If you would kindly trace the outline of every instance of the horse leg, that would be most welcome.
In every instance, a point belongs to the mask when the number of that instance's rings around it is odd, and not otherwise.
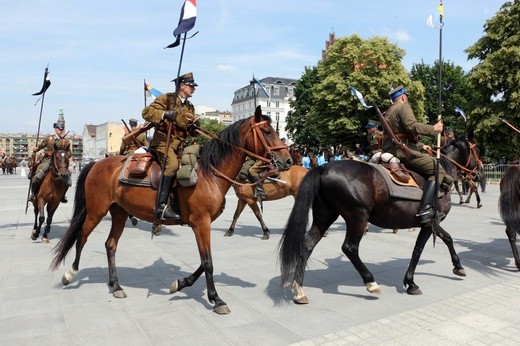
[[[516,267],[520,270],[520,260],[518,252],[516,245],[516,238],[517,236],[515,230],[511,229],[510,227],[506,227],[505,231],[509,241],[511,247],[515,262]]]
[[[210,221],[207,219],[207,224],[200,227],[193,225],[192,228],[195,234],[201,260],[201,264],[193,274],[181,280],[175,280],[170,287],[170,293],[174,293],[181,290],[186,287],[192,286],[204,271],[206,279],[208,298],[210,302],[214,303],[214,312],[218,314],[228,314],[231,312],[226,303],[219,297],[215,287],[213,273],[213,265],[211,253],[211,246]]]
[[[342,250],[349,259],[361,276],[366,287],[369,292],[378,294],[380,293],[380,289],[377,283],[376,283],[372,274],[365,265],[359,256],[359,245],[367,227],[368,221],[364,218],[356,217],[348,218],[347,223],[347,230],[345,239],[342,245]]]
[[[403,284],[406,289],[408,294],[413,295],[421,295],[422,293],[418,286],[414,283],[414,276],[415,270],[425,245],[428,240],[431,236],[432,230],[431,226],[422,226],[417,239],[413,250],[411,259],[404,279]]]
[[[37,240],[40,232],[40,230],[38,227],[38,217],[39,211],[37,207],[37,205],[33,205],[34,218],[34,222],[33,229],[31,233],[31,238],[33,241]]]
[[[463,196],[460,190],[459,183],[459,179],[456,179],[454,182],[454,186],[456,191],[459,196],[459,204],[463,204],[464,203]]]
[[[31,237],[33,241],[37,240],[41,231],[42,224],[44,223],[45,219],[44,202],[37,197],[35,198],[37,198],[35,210],[35,218],[37,218],[37,222],[35,219],[35,223],[36,227],[33,231]]]
[[[113,204],[110,208],[110,212],[112,219],[112,223],[110,232],[105,244],[109,270],[109,285],[112,289],[113,295],[116,298],[126,298],[127,296],[124,290],[119,284],[116,268],[115,256],[116,254],[118,242],[122,234],[127,219],[129,215],[126,211],[117,205]]]
[[[445,243],[449,250],[452,261],[453,267],[454,265],[453,272],[454,274],[460,276],[467,276],[464,269],[460,262],[460,259],[456,252],[453,244],[453,240],[450,234],[441,227],[437,225],[436,231],[436,235]]]
[[[42,241],[47,244],[49,243],[48,236],[50,232],[51,226],[53,220],[53,216],[58,207],[59,203],[50,203],[48,204],[47,205],[47,214],[46,225],[44,229],[44,232],[42,236]]]
[[[235,227],[238,219],[244,209],[246,205],[245,201],[239,198],[238,201],[236,209],[233,216],[233,220],[228,230],[224,235],[225,237],[233,236]]]
[[[253,211],[258,221],[260,222],[263,233],[262,240],[268,240],[270,236],[270,232],[267,226],[264,222],[263,218],[262,213],[256,202],[249,204],[250,207]]]

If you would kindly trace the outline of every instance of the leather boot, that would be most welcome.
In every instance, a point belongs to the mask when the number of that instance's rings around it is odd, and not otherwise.
[[[419,217],[419,223],[422,225],[431,222],[434,216],[434,211],[432,207],[435,196],[436,185],[436,181],[429,181],[424,189],[422,198],[421,202],[421,206],[420,210],[418,214],[415,215]]]
[[[36,179],[36,175],[35,178],[32,183],[31,187],[31,191],[29,196],[28,199],[29,202],[33,202],[36,198],[36,196],[39,190],[40,182]]]
[[[155,210],[155,218],[163,220],[171,220],[180,221],[182,217],[177,213],[172,210],[167,203],[170,191],[171,186],[174,178],[173,176],[162,176],[162,183],[159,189],[158,194],[159,194],[158,199],[158,204]]]
[[[252,177],[253,182],[256,183],[256,187],[255,196],[258,198],[264,199],[266,197],[266,193],[263,187],[263,180],[259,177],[261,176],[256,176]]]

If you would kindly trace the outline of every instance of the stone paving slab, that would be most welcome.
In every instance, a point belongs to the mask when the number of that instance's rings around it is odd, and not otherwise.
[[[520,343],[520,327],[518,323],[520,275],[515,266],[497,207],[499,193],[497,185],[490,185],[482,197],[483,208],[476,210],[475,203],[453,206],[443,226],[450,233],[467,274],[466,278],[454,277],[448,250],[441,242],[427,244],[416,273],[416,282],[424,293],[420,296],[408,296],[401,285],[418,231],[400,230],[397,234],[371,225],[360,246],[360,255],[382,288],[380,296],[367,293],[360,277],[341,251],[345,225],[340,219],[331,227],[328,237],[322,239],[311,256],[304,285],[311,304],[301,306],[291,303],[291,293],[281,288],[277,255],[278,243],[293,202],[292,198],[264,203],[264,218],[271,231],[271,240],[261,241],[262,232],[253,213],[247,208],[239,220],[233,237],[223,237],[231,222],[237,199],[230,191],[225,211],[212,225],[212,241],[216,287],[221,298],[228,303],[232,313],[225,316],[216,315],[207,299],[205,279],[201,277],[193,286],[173,295],[168,293],[171,282],[192,273],[199,266],[199,257],[191,227],[165,226],[162,235],[151,239],[149,223],[141,221],[135,228],[129,222],[120,242],[116,258],[120,283],[128,295],[126,299],[115,299],[109,291],[107,263],[104,245],[111,224],[107,216],[90,236],[83,252],[79,272],[75,280],[67,287],[61,285],[61,275],[71,267],[73,250],[56,273],[48,270],[52,257],[52,249],[67,228],[72,211],[72,203],[61,205],[55,215],[48,245],[31,241],[30,236],[34,217],[31,211],[24,213],[28,179],[18,176],[0,176],[0,343],[7,345],[104,345],[108,343],[131,345],[331,345],[354,344],[393,345],[516,345]],[[69,201],[74,200],[72,188],[68,193]],[[459,197],[452,195],[452,201],[457,202]]]

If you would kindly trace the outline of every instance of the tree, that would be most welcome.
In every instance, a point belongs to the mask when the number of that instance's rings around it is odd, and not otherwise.
[[[513,124],[520,125],[520,0],[506,2],[494,16],[484,24],[484,35],[474,44],[465,50],[469,59],[478,59],[478,63],[470,72],[469,83],[478,93],[477,103],[471,113],[471,118],[476,127],[475,132],[486,149],[486,155],[495,159],[502,158],[509,160],[519,157],[520,136],[505,126],[501,125],[500,118],[504,118]]]
[[[455,107],[462,109],[465,113],[469,113],[473,109],[473,105],[475,101],[475,91],[468,84],[468,74],[459,66],[455,66],[452,62],[442,62],[442,75],[441,98],[442,104],[441,113],[445,127],[450,127],[458,134],[466,133],[469,129],[465,120],[459,114],[455,112]],[[437,59],[432,66],[422,63],[413,65],[410,74],[412,80],[421,82],[425,89],[426,100],[425,103],[425,114],[430,123],[434,123],[437,120],[439,111],[439,62]]]
[[[202,129],[210,132],[216,134],[220,133],[222,130],[226,128],[226,125],[220,124],[217,120],[213,119],[208,119],[202,118],[198,121],[200,122],[200,126]],[[197,142],[202,145],[209,141],[210,139],[204,136],[198,136],[197,138]]]
[[[388,94],[391,85],[405,85],[412,96],[411,102],[417,117],[421,119],[424,115],[424,88],[419,81],[412,81],[401,62],[406,52],[385,38],[379,37],[364,39],[357,35],[347,37],[339,38],[327,51],[326,59],[317,65],[316,70],[306,69],[304,84],[305,92],[311,92],[302,100],[298,100],[294,103],[295,109],[294,115],[295,119],[292,125],[295,129],[302,124],[302,117],[305,117],[305,127],[309,127],[309,132],[314,140],[324,147],[341,144],[350,144],[365,140],[365,131],[364,126],[369,118],[376,119],[371,113],[362,111],[362,107],[357,100],[351,95],[350,86],[354,87],[362,93],[367,101],[375,100],[383,111],[390,105]]]

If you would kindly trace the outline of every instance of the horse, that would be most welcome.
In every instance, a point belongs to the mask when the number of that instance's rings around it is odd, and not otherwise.
[[[289,150],[293,163],[293,165],[301,166],[303,162],[302,159],[302,155],[300,151],[296,148],[291,146],[290,145]]]
[[[485,187],[485,174],[483,166],[478,156],[473,138],[473,132],[469,131],[468,140],[470,144],[470,154],[466,162],[460,163],[454,163],[458,168],[458,173],[456,177],[454,177],[455,181],[454,183],[455,189],[459,196],[459,204],[465,203],[469,204],[473,193],[475,194],[478,209],[482,207],[481,200],[478,190],[478,184]],[[466,183],[468,187],[468,195],[465,201],[459,186],[459,181],[462,183]]]
[[[9,174],[16,174],[17,163],[17,159],[13,156],[9,156],[8,158],[7,156],[2,160],[0,161],[0,165],[2,169],[4,175]]]
[[[46,224],[42,238],[42,243],[49,243],[48,237],[51,227],[53,216],[68,188],[68,181],[70,174],[68,167],[70,158],[66,150],[59,150],[55,149],[51,157],[51,163],[49,172],[45,176],[33,201],[33,205],[35,221],[31,235],[31,239],[34,241],[38,239],[42,225],[46,219]],[[47,212],[47,218],[45,218],[45,207]]]
[[[272,127],[270,118],[262,115],[261,108],[257,106],[254,116],[240,120],[228,126],[217,136],[205,144],[202,150],[197,171],[198,181],[194,186],[175,186],[175,195],[180,207],[181,223],[189,225],[194,233],[201,261],[200,266],[188,277],[175,280],[170,287],[171,294],[193,285],[203,272],[206,278],[208,300],[214,304],[213,311],[219,314],[228,314],[231,310],[219,296],[215,287],[211,249],[211,222],[221,214],[225,205],[225,197],[240,169],[247,155],[272,163],[280,170],[288,170],[292,162],[286,146]],[[70,226],[54,250],[55,256],[51,264],[51,269],[56,270],[74,244],[76,245],[76,255],[71,269],[62,276],[62,283],[67,286],[78,272],[81,253],[89,235],[109,211],[112,224],[105,246],[108,260],[109,284],[115,298],[126,298],[126,293],[120,285],[116,271],[115,259],[117,247],[129,214],[146,221],[153,222],[157,190],[148,187],[128,185],[119,181],[118,177],[126,157],[122,156],[112,156],[83,167],[77,181],[73,214]],[[180,223],[170,219],[165,223],[171,225]]]
[[[500,182],[499,211],[501,218],[506,225],[506,229],[505,231],[511,247],[516,267],[520,270],[520,259],[516,245],[517,233],[520,233],[520,211],[519,207],[520,203],[520,166],[510,166],[505,172]]]
[[[264,188],[266,195],[263,201],[268,201],[277,200],[291,195],[296,197],[300,184],[303,178],[308,171],[305,167],[294,165],[287,171],[282,172],[273,180],[267,178],[264,184]],[[270,232],[263,220],[262,213],[257,203],[257,199],[255,196],[255,189],[254,185],[248,184],[244,184],[238,185],[232,185],[238,198],[238,203],[233,216],[233,220],[228,230],[223,236],[232,236],[238,219],[247,204],[252,209],[262,228],[263,233],[262,240],[267,240],[270,236]]]
[[[279,245],[279,253],[282,283],[291,284],[295,294],[293,300],[297,303],[306,304],[308,300],[302,287],[304,274],[307,262],[314,248],[327,230],[341,214],[346,224],[346,236],[341,248],[361,276],[369,293],[379,293],[380,289],[373,276],[359,257],[359,245],[368,223],[389,229],[401,229],[421,226],[416,214],[420,207],[420,201],[391,197],[383,176],[373,164],[352,160],[333,161],[321,167],[313,168],[303,180]],[[424,246],[433,232],[448,246],[454,268],[453,273],[459,276],[466,276],[465,271],[454,248],[452,237],[435,221],[421,227],[403,283],[409,294],[416,295],[423,294],[414,281],[414,273]],[[465,138],[459,138],[443,149],[444,154],[457,162],[465,162],[470,154],[469,143]],[[438,219],[442,221],[443,215],[447,215],[451,207],[449,188],[444,186],[444,195],[435,201]],[[443,156],[440,160],[449,175],[454,177],[458,168]],[[312,224],[308,230],[310,208],[312,208]]]

